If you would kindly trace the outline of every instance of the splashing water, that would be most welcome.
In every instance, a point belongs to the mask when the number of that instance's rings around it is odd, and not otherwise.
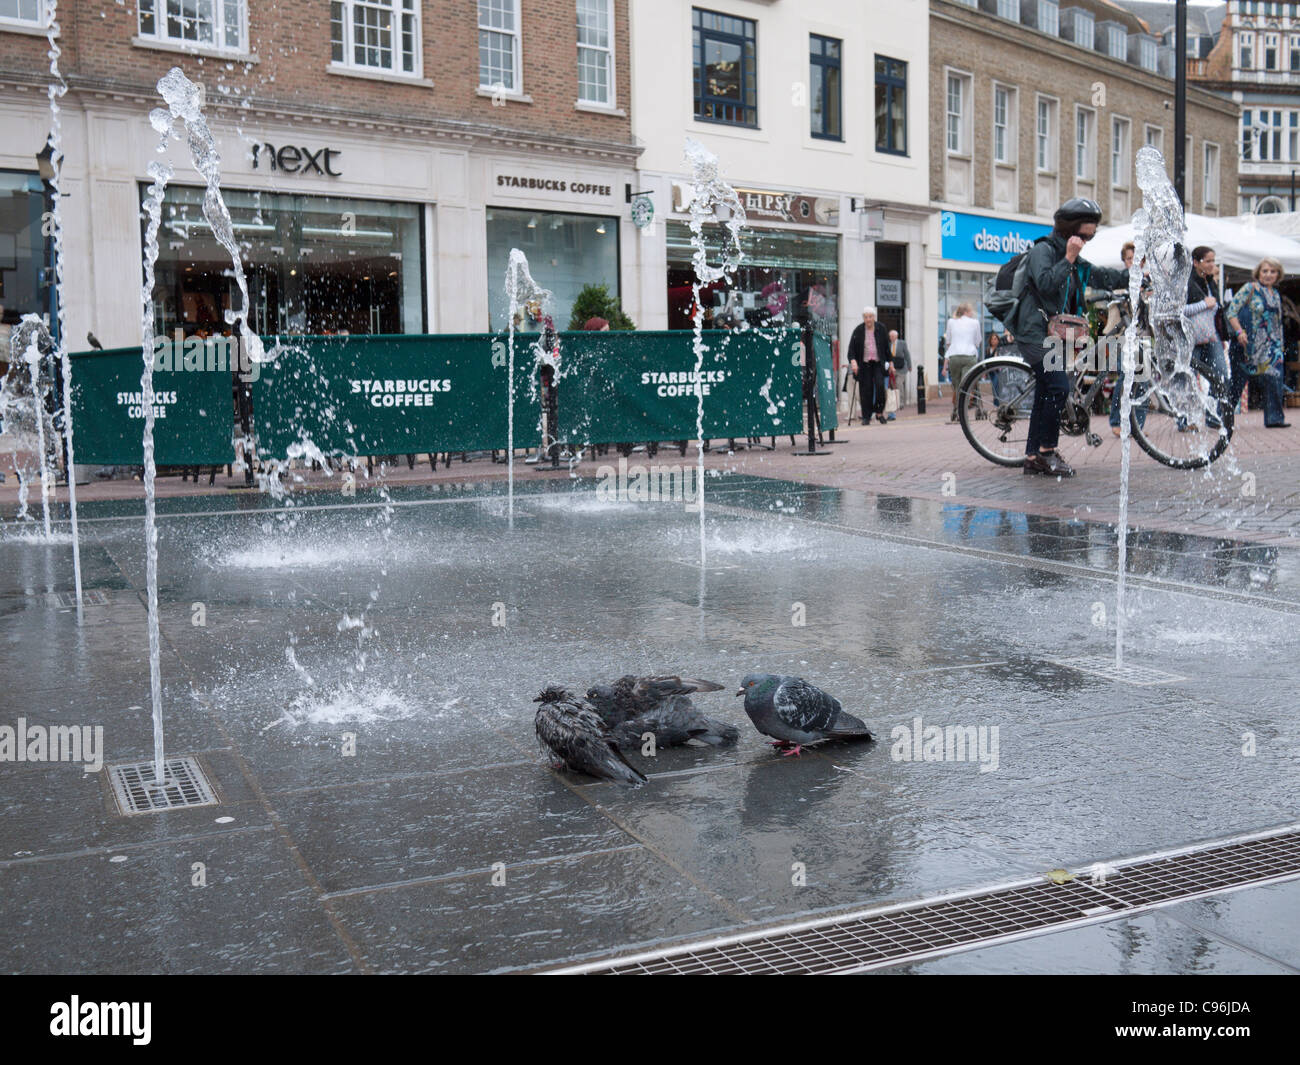
[[[1130,270],[1129,287],[1131,319],[1124,338],[1124,369],[1121,382],[1121,471],[1118,528],[1116,667],[1123,666],[1127,553],[1127,525],[1131,440],[1132,385],[1137,372],[1139,345],[1137,333],[1138,311],[1143,270],[1151,280],[1149,319],[1153,334],[1150,351],[1142,363],[1144,380],[1150,380],[1161,401],[1168,404],[1179,421],[1200,421],[1210,406],[1195,385],[1190,331],[1184,312],[1191,259],[1185,244],[1186,228],[1182,205],[1166,173],[1163,156],[1149,145],[1138,152],[1136,163],[1137,179],[1143,194],[1143,206],[1133,216],[1135,251],[1133,262],[1143,268]]]
[[[167,183],[175,173],[169,163],[153,159],[146,170],[152,179],[146,198],[145,278],[142,290],[143,371],[141,381],[144,412],[143,446],[144,456],[146,572],[155,784],[164,783],[164,751],[160,667],[160,644],[157,593],[157,531],[155,517],[155,489],[153,359],[154,320],[153,293],[162,203]],[[241,311],[225,310],[226,324],[237,325],[251,360],[266,361],[266,354],[260,341],[247,322],[249,302],[248,290],[230,215],[219,189],[221,160],[201,108],[201,91],[179,68],[172,68],[155,86],[168,107],[152,109],[148,119],[159,136],[156,154],[164,154],[172,137],[179,137],[175,122],[183,123],[192,163],[206,183],[202,212],[218,242],[229,252],[234,276],[242,297]]]
[[[697,470],[701,583],[706,563],[706,535],[704,493],[704,391],[701,384],[704,358],[707,348],[703,341],[702,289],[718,281],[729,281],[745,255],[741,249],[741,231],[746,222],[746,214],[736,190],[721,177],[718,158],[689,136],[685,143],[685,158],[692,171],[692,197],[689,206],[691,238],[695,279],[692,286],[693,350],[695,354],[695,388],[697,400]],[[715,266],[709,266],[703,226],[714,219],[718,208],[725,208],[730,213],[725,222],[727,235],[720,250],[720,262]]]
[[[508,300],[507,385],[507,445],[506,454],[508,478],[507,497],[508,526],[513,530],[514,510],[514,379],[516,318],[522,309],[535,307],[539,319],[546,321],[546,310],[552,301],[552,294],[538,285],[531,276],[526,255],[520,249],[510,249],[505,281],[505,288]],[[533,346],[535,355],[545,358],[543,336],[539,335]]]
[[[32,471],[19,460],[19,450],[29,451],[37,459],[41,489],[44,536],[47,540],[51,537],[50,526],[48,484],[49,456],[47,452],[48,442],[55,439],[54,428],[46,407],[46,398],[53,390],[53,381],[48,373],[43,373],[43,351],[47,353],[53,348],[42,320],[36,314],[27,314],[13,331],[10,340],[10,368],[0,387],[0,430],[7,437],[18,482],[19,521],[31,520],[27,507]]]
[[[51,130],[48,140],[54,174],[50,182],[52,194],[52,223],[56,301],[57,349],[62,375],[63,429],[73,553],[75,598],[78,621],[82,619],[82,592],[72,415],[71,362],[66,342],[65,308],[63,278],[64,272],[64,238],[61,207],[63,197],[61,188],[63,157],[60,99],[67,93],[67,85],[59,69],[60,48],[57,42],[61,32],[57,17],[58,0],[49,0],[47,7],[47,35],[51,80],[48,92],[51,115]]]

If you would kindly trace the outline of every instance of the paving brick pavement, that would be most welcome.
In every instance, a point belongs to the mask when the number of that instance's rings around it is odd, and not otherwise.
[[[789,437],[777,439],[777,450],[712,451],[705,456],[706,467],[816,484],[1089,521],[1115,522],[1118,518],[1120,447],[1100,418],[1094,420],[1105,439],[1095,450],[1070,440],[1067,456],[1080,472],[1069,480],[1024,476],[1020,470],[993,466],[970,448],[959,426],[948,421],[948,406],[940,401],[924,416],[906,412],[889,425],[852,426],[840,431],[829,455],[801,458],[805,437],[792,450]],[[1133,445],[1129,512],[1130,524],[1136,528],[1214,536],[1278,545],[1300,546],[1300,428],[1265,430],[1259,411],[1242,416],[1231,450],[1207,472],[1166,469]],[[385,473],[392,484],[504,479],[505,466],[481,458],[431,472],[427,459],[411,470],[403,459]],[[213,486],[166,476],[157,482],[161,497],[227,493],[242,487],[242,476],[227,477],[223,470]],[[110,481],[81,486],[79,500],[139,498],[139,481]],[[0,488],[0,513],[12,520],[18,491],[11,474]],[[599,465],[618,462],[616,455],[582,461],[576,473],[595,477]],[[530,480],[565,476],[539,472],[519,460],[515,476]],[[683,461],[676,447],[665,447],[654,461],[669,464]],[[329,479],[319,472],[304,473],[302,484],[329,484]],[[644,464],[651,462],[639,451],[629,461]],[[684,461],[695,462],[693,445]],[[1247,494],[1252,475],[1254,496]]]

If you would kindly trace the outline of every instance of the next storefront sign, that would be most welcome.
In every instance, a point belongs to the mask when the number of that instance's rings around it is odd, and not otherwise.
[[[1047,225],[952,212],[942,212],[941,218],[942,258],[955,261],[1001,264],[1013,256],[1027,250],[1036,238],[1049,234],[1052,228]]]

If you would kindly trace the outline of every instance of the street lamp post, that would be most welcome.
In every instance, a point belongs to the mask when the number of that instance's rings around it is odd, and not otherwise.
[[[1187,49],[1187,0],[1176,0],[1175,43],[1176,58],[1175,69],[1175,135],[1173,184],[1181,203],[1186,207],[1186,87]]]

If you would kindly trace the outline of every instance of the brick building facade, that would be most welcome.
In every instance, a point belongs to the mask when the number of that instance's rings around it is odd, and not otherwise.
[[[504,324],[501,293],[507,247],[524,246],[538,281],[554,290],[562,328],[575,291],[590,280],[634,294],[635,243],[624,194],[639,154],[631,135],[627,0],[295,0],[196,0],[183,20],[165,0],[64,0],[58,6],[60,65],[70,89],[63,102],[67,326],[74,347],[90,328],[109,346],[139,341],[140,199],[157,138],[147,122],[158,78],[175,65],[205,89],[205,109],[223,158],[223,182],[250,270],[255,325],[266,332],[475,332]],[[23,0],[13,18],[0,18],[0,172],[19,195],[39,189],[35,161],[49,130],[46,0]],[[167,153],[177,170],[166,206],[156,315],[159,326],[218,326],[230,298],[197,207],[197,176],[179,143]],[[1,303],[11,313],[37,309],[16,276]]]

